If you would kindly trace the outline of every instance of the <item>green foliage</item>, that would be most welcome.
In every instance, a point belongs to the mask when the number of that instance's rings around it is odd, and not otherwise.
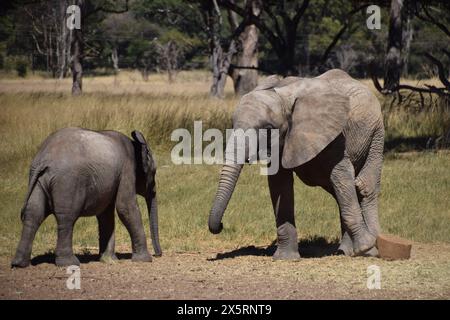
[[[124,9],[125,1],[99,0],[90,0],[85,2],[87,15],[83,22],[86,56],[84,60],[84,68],[86,72],[98,68],[112,68],[111,55],[113,50],[118,52],[120,68],[143,68],[142,58],[151,70],[157,70],[161,61],[155,56],[158,46],[163,46],[169,42],[174,42],[179,54],[177,67],[181,69],[204,68],[208,66],[207,61],[210,49],[208,45],[208,30],[204,20],[202,5],[210,2],[203,0],[188,1],[178,0],[131,0],[128,12],[118,14],[110,12]],[[367,63],[374,58],[381,64],[384,59],[389,19],[389,8],[387,2],[374,2],[382,6],[381,30],[369,30],[366,26],[367,15],[364,9],[350,17],[349,12],[362,4],[356,1],[339,1],[316,0],[310,2],[298,25],[294,43],[293,69],[310,76],[329,68],[345,68],[355,77],[367,77]],[[38,23],[30,15],[35,17],[50,14],[48,7],[57,4],[56,0],[46,2],[27,2],[22,5],[12,6],[0,16],[0,54],[5,57],[5,67],[8,68],[8,56],[33,56],[33,69],[52,71],[55,66],[48,66],[47,50],[43,45],[43,33],[36,33],[32,23]],[[419,77],[428,77],[436,72],[428,61],[423,57],[423,52],[431,52],[447,66],[450,62],[443,50],[450,50],[443,32],[430,23],[413,17],[412,24],[414,32],[408,62],[408,75]],[[286,35],[285,17],[293,18],[301,1],[271,1],[264,1],[261,16],[264,23],[270,31],[275,32],[278,24],[281,33]],[[281,60],[267,37],[267,32],[260,31],[258,50],[260,67],[272,73],[279,72]],[[221,6],[222,26],[218,33],[225,47],[233,31],[229,19],[229,11]],[[446,6],[433,4],[432,15],[446,26],[450,15]],[[338,33],[348,22],[347,28],[329,55],[323,60],[325,51]],[[244,9],[246,0],[236,0],[235,4]],[[37,47],[36,38],[40,44],[40,53]],[[50,26],[55,21],[46,20]],[[242,21],[242,17],[238,16],[238,23]],[[53,38],[53,46],[58,42]]]

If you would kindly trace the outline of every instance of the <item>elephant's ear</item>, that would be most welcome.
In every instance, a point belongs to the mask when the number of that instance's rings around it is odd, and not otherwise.
[[[274,89],[282,96],[284,96],[286,103],[292,104],[292,109],[290,125],[285,140],[282,158],[282,164],[285,169],[293,168],[301,165],[312,159],[318,154],[341,133],[349,118],[349,98],[333,91],[331,89],[313,84],[314,85],[300,86],[304,89],[299,91],[294,88],[285,87],[286,91]]]
[[[145,174],[148,174],[151,170],[155,170],[155,164],[152,155],[151,151],[142,133],[136,130],[134,130],[131,134],[133,138],[137,143],[139,147],[140,154],[139,154],[142,165],[143,170]]]

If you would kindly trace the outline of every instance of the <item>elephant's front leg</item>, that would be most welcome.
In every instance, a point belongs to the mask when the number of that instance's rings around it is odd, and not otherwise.
[[[277,232],[277,249],[273,257],[274,260],[292,260],[299,259],[300,257],[298,249],[298,238],[295,224],[294,209],[293,178],[293,173],[287,169],[280,168],[277,174],[268,176],[268,181],[272,203],[276,220]]]
[[[126,228],[130,235],[132,244],[132,261],[139,262],[148,262],[152,261],[152,258],[148,251],[144,229],[140,211],[137,202],[134,186],[134,182],[130,183],[126,180],[120,184],[116,201],[116,207],[119,218]]]
[[[369,232],[363,217],[356,190],[354,180],[354,169],[352,164],[349,159],[346,157],[336,165],[332,170],[330,179],[336,199],[338,203],[341,217],[341,222],[344,231],[340,249],[347,254],[351,254],[351,250],[348,247],[351,241],[353,246],[353,253],[357,255],[363,254],[375,246],[376,237]]]
[[[74,215],[70,213],[55,212],[57,223],[57,246],[55,251],[56,257],[55,262],[57,266],[61,266],[80,265],[78,258],[74,255],[73,250],[72,244],[73,232],[74,225],[78,216],[78,213]]]

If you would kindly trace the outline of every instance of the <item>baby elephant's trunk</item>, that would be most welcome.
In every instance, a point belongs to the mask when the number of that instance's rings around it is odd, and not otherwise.
[[[150,194],[146,199],[147,206],[149,215],[150,230],[152,243],[155,253],[155,256],[160,256],[162,255],[162,251],[160,245],[159,239],[158,224],[158,214],[157,201],[157,197],[155,192],[151,192],[151,196]]]

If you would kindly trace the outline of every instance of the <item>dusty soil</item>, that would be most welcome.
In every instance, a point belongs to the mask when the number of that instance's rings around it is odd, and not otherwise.
[[[54,257],[50,255],[39,256],[34,258],[30,267],[23,269],[10,269],[10,258],[0,257],[0,299],[435,299],[450,299],[450,244],[413,244],[412,258],[406,261],[386,261],[374,258],[330,256],[327,248],[301,248],[302,260],[295,262],[275,262],[270,258],[274,248],[246,247],[220,253],[183,253],[169,252],[149,263],[131,263],[129,254],[119,254],[120,261],[113,264],[98,263],[96,254],[86,254],[79,255],[81,262],[81,288],[77,290],[68,290],[66,284],[68,276],[65,268],[58,268],[52,264]],[[367,268],[370,264],[380,266],[381,276],[381,289],[367,289]]]

